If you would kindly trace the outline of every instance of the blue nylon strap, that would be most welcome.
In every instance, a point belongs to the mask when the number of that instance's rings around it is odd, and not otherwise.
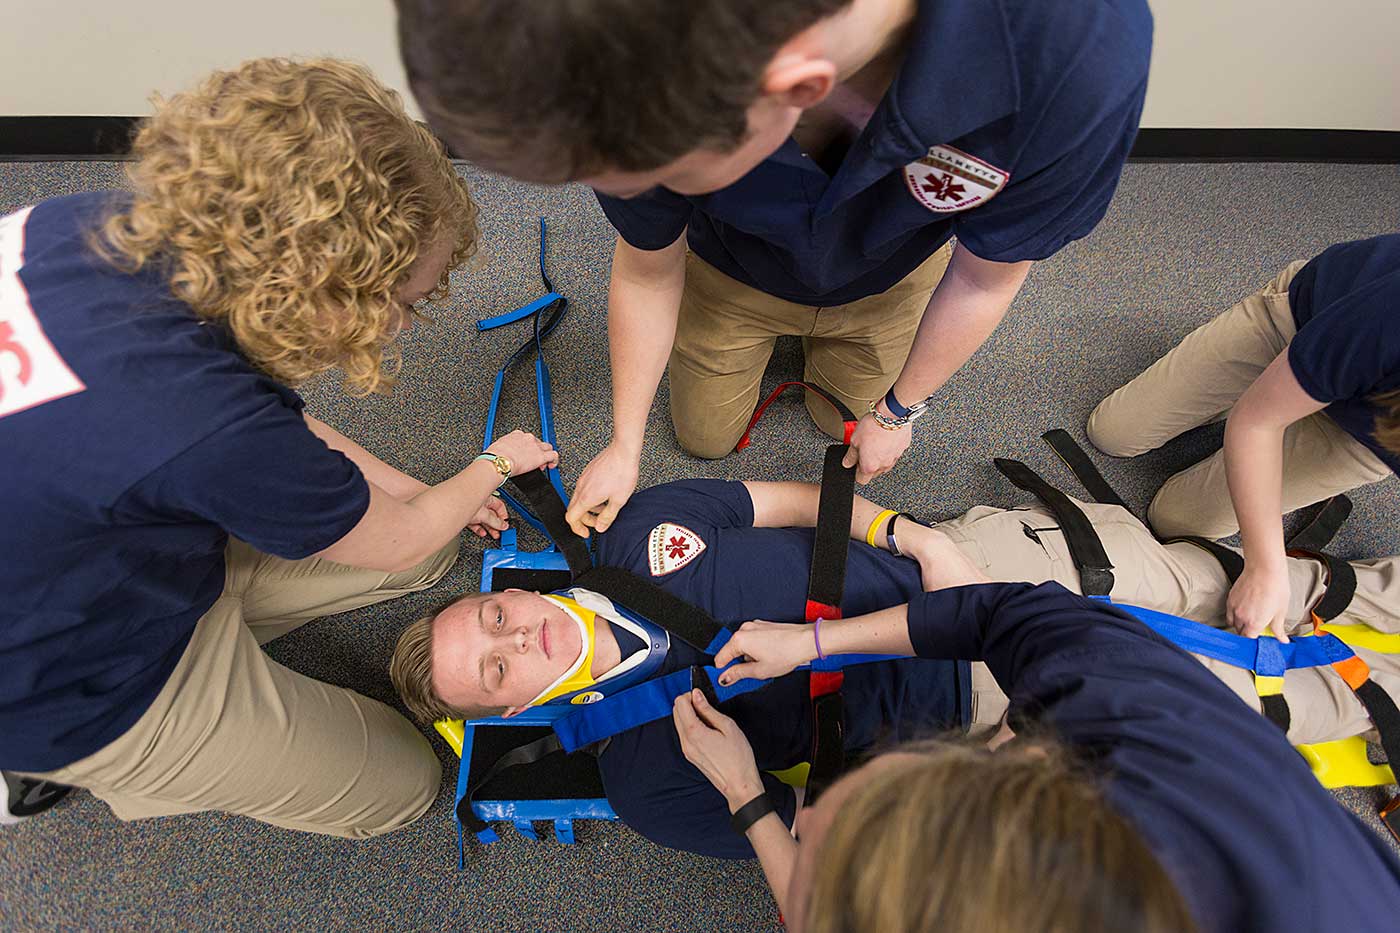
[[[538,312],[563,297],[556,292],[551,291],[546,294],[518,308],[477,322],[477,331],[482,332],[502,326],[508,325],[524,319]]]
[[[553,723],[564,751],[571,753],[590,744],[648,723],[671,716],[675,699],[691,689],[691,669],[685,668],[618,693],[599,702],[585,706]],[[769,684],[770,680],[744,679],[728,686],[720,685],[718,679],[721,671],[712,666],[702,668],[719,702],[759,689]],[[896,656],[861,654],[829,656],[810,665],[812,670],[831,671],[860,664],[891,660]]]
[[[1142,607],[1112,603],[1117,608],[1139,619],[1159,634],[1189,652],[1206,656],[1253,672],[1262,676],[1283,676],[1286,670],[1326,666],[1353,656],[1354,652],[1336,637],[1330,634],[1294,638],[1286,644],[1271,638],[1249,638],[1186,619]]]

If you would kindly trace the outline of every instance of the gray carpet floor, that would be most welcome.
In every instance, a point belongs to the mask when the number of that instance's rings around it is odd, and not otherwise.
[[[466,871],[458,871],[450,802],[456,761],[437,739],[446,767],[443,794],[421,821],[385,837],[358,843],[288,832],[236,817],[208,813],[122,825],[92,796],[78,792],[46,815],[0,831],[0,929],[167,929],[774,930],[777,918],[756,863],[724,863],[657,848],[618,825],[586,824],[576,846],[524,840],[508,829],[491,848],[470,847]],[[1014,505],[1022,501],[989,464],[993,455],[1017,455],[1069,487],[1072,481],[1037,440],[1047,427],[1066,426],[1079,437],[1091,406],[1202,323],[1269,279],[1291,260],[1310,257],[1331,243],[1400,229],[1400,170],[1393,166],[1279,164],[1129,165],[1110,213],[1094,234],[1037,267],[1001,329],[943,390],[937,411],[919,424],[914,446],[895,471],[869,487],[870,496],[928,518],[949,517],[977,504]],[[609,376],[604,313],[612,233],[587,190],[543,189],[470,173],[482,210],[484,241],[479,265],[458,275],[453,296],[406,344],[402,382],[392,398],[348,399],[329,380],[306,389],[311,410],[379,455],[428,481],[443,480],[479,450],[492,373],[524,335],[518,328],[479,335],[473,322],[523,303],[542,292],[535,267],[537,217],[550,220],[549,266],[555,285],[573,304],[550,352],[564,472],[569,483],[609,436]],[[458,566],[431,592],[314,622],[268,646],[275,659],[309,675],[393,702],[385,668],[397,629],[446,594],[478,587],[481,545],[468,541]],[[750,450],[720,462],[701,462],[681,453],[670,432],[665,384],[652,414],[642,484],[693,476],[817,479],[822,440],[795,399],[769,413]],[[121,165],[90,163],[0,164],[0,212],[60,194],[121,184]],[[1391,479],[1355,494],[1356,512],[1335,546],[1347,558],[1400,551],[1400,484]],[[1215,449],[1219,427],[1199,430],[1135,461],[1100,462],[1131,504],[1143,505],[1164,478]],[[502,427],[535,427],[529,368],[516,373],[502,415]],[[801,372],[797,344],[781,343],[768,372],[769,383]],[[1368,817],[1381,795],[1378,789],[1339,794],[1345,804]]]

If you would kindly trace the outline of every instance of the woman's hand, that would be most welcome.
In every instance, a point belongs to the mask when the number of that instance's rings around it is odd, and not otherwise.
[[[566,515],[566,520],[576,535],[587,538],[590,528],[605,533],[636,488],[639,471],[639,456],[620,447],[613,443],[603,450],[585,467],[575,487]]]
[[[499,539],[500,532],[508,528],[508,513],[504,503],[493,494],[473,517],[468,525],[469,529],[479,537],[489,536],[494,539]]]
[[[515,430],[493,442],[484,452],[499,455],[511,461],[512,475],[519,475],[538,469],[558,465],[558,452],[548,443],[536,438],[533,434],[519,430]]]
[[[817,657],[813,625],[782,624],[756,620],[742,625],[715,656],[716,667],[722,667],[737,659],[743,659],[743,663],[738,663],[724,671],[719,678],[720,684],[727,686],[745,678],[766,679],[781,676]]]
[[[732,813],[766,790],[759,776],[751,746],[743,732],[731,718],[713,708],[698,689],[677,697],[673,707],[673,716],[683,753],[726,799]]]
[[[1263,566],[1247,562],[1245,568],[1230,590],[1227,601],[1227,623],[1239,634],[1249,637],[1256,637],[1266,629],[1270,629],[1280,642],[1289,642],[1286,617],[1291,594],[1286,564]]]

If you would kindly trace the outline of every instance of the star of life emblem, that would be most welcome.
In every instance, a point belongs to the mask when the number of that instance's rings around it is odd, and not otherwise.
[[[85,385],[72,371],[45,334],[30,303],[29,295],[18,273],[23,262],[25,227],[30,208],[0,219],[0,418],[85,390]]]
[[[1010,177],[1010,173],[950,146],[939,145],[930,148],[927,155],[906,165],[904,169],[906,183],[913,197],[930,211],[941,213],[959,212],[974,207],[988,200],[1004,188]]]
[[[648,558],[651,575],[658,577],[673,573],[695,560],[706,548],[705,542],[694,532],[682,525],[671,523],[662,523],[651,530],[648,541]]]

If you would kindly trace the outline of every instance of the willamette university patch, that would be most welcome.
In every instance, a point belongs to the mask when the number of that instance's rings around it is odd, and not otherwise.
[[[950,146],[940,145],[929,148],[927,155],[905,166],[906,183],[913,197],[931,211],[942,213],[958,212],[974,207],[988,200],[1004,188],[1011,174]]]
[[[653,576],[664,576],[682,568],[699,556],[706,548],[705,542],[694,532],[682,525],[671,523],[661,523],[650,532],[648,543],[648,554],[650,571]]]
[[[28,293],[18,273],[23,261],[25,228],[30,208],[0,219],[0,418],[85,390],[85,386],[72,371],[45,334],[30,303]]]

